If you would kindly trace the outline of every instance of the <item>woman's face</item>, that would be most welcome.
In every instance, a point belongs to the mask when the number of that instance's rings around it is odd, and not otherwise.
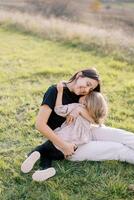
[[[73,90],[76,95],[87,95],[88,93],[96,88],[98,84],[98,81],[87,77],[82,77],[80,76],[76,79]]]

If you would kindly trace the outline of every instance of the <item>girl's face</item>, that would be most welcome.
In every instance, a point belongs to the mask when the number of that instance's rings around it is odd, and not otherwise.
[[[97,87],[98,83],[98,81],[87,77],[83,77],[79,76],[75,81],[74,87],[73,90],[76,95],[85,95],[89,94],[89,92],[93,90]]]

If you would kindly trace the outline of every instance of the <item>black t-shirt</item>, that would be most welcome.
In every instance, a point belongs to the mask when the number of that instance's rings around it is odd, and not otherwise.
[[[50,128],[54,130],[55,128],[60,127],[62,123],[67,119],[65,118],[60,116],[55,113],[54,110],[55,105],[56,101],[57,93],[57,89],[56,85],[52,85],[54,86],[49,87],[47,91],[45,92],[42,103],[40,104],[43,105],[48,105],[52,110],[52,112],[48,120],[48,126],[50,126]],[[78,103],[80,96],[79,96],[72,92],[66,87],[65,87],[63,91],[63,93],[62,104],[64,105],[72,103]]]

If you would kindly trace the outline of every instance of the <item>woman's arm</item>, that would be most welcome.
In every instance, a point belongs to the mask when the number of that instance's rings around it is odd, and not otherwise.
[[[36,123],[35,125],[38,131],[40,132],[47,138],[56,145],[60,147],[62,149],[65,156],[72,155],[74,152],[75,145],[70,143],[65,142],[60,138],[59,137],[59,136],[55,134],[53,130],[47,125],[48,120],[52,111],[52,109],[47,105],[43,105],[42,107],[41,105],[39,112],[37,116]]]

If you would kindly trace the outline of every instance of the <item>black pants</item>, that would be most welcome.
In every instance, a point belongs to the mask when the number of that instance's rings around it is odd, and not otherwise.
[[[47,141],[41,145],[38,146],[29,153],[28,155],[30,155],[32,152],[37,151],[41,154],[40,161],[40,166],[42,169],[46,169],[52,166],[52,161],[55,160],[63,160],[64,158],[64,154],[54,146],[52,142],[48,140],[49,141]]]

